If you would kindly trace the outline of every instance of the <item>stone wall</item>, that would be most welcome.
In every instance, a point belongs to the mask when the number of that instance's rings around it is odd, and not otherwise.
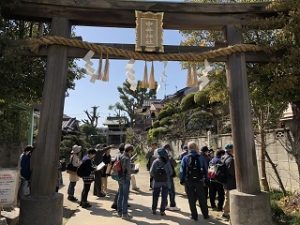
[[[22,152],[25,145],[20,143],[1,143],[0,146],[0,168],[16,168],[18,165],[20,156]]]
[[[288,191],[299,191],[300,187],[299,179],[299,175],[296,163],[294,157],[288,154],[280,143],[279,138],[283,144],[286,140],[283,131],[277,130],[278,131],[271,132],[267,134],[267,151],[274,163],[278,165],[277,168],[282,180],[285,187]],[[210,145],[215,149],[218,147],[223,147],[228,143],[232,143],[232,139],[231,134],[222,134],[224,135],[212,136],[210,139]],[[267,177],[271,189],[280,189],[274,172],[270,164],[266,161]],[[186,142],[191,141],[195,141],[200,147],[209,144],[207,143],[208,139],[206,135],[201,137],[192,137],[187,139]],[[172,141],[171,143],[174,149],[175,158],[180,154],[182,142],[180,141]],[[258,160],[259,172],[260,174],[260,159],[259,161],[260,153],[260,148],[259,137],[258,135],[255,141],[256,145],[256,152]]]

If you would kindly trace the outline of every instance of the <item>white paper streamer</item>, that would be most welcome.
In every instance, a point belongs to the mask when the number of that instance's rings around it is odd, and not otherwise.
[[[163,64],[163,69],[160,79],[160,84],[158,84],[157,88],[157,92],[160,90],[161,86],[164,86],[167,80],[166,67],[167,69],[168,61],[164,61],[162,62]]]
[[[128,83],[130,84],[130,88],[132,91],[136,91],[137,87],[137,84],[135,80],[135,74],[134,65],[135,61],[134,59],[130,59],[128,63],[125,68],[126,70],[126,74]]]
[[[202,72],[203,76],[207,76],[210,71],[214,69],[212,68],[214,67],[210,66],[210,64],[206,58],[204,62],[204,67],[205,67],[203,71],[202,69]]]
[[[204,89],[209,83],[209,80],[207,76],[201,76],[199,80],[200,83],[199,88],[200,91]]]
[[[97,74],[97,78],[98,80],[102,80],[102,79],[104,75],[102,71],[102,66],[103,62],[102,53],[99,59],[98,69]]]
[[[91,63],[91,61],[90,61],[93,56],[94,56],[95,52],[94,52],[91,50],[84,56],[83,60],[87,62],[87,63]]]
[[[104,73],[102,79],[102,81],[109,81],[109,64],[110,66],[108,55],[107,55],[104,69]]]

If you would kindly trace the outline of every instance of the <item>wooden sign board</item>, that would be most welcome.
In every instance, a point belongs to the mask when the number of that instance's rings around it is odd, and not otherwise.
[[[0,172],[0,205],[3,206],[10,205],[16,202],[18,190],[19,182],[19,174],[18,170],[10,169],[1,169]]]
[[[135,50],[141,52],[160,52],[160,53],[164,52],[163,41],[163,12],[158,13],[146,12],[136,11],[136,43]]]

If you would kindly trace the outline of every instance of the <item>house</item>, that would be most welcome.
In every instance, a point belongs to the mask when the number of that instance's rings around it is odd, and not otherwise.
[[[63,116],[62,125],[62,135],[75,134],[80,134],[79,122],[75,117],[73,118],[68,116],[64,114]]]
[[[115,117],[109,116],[109,118],[108,116],[103,124],[104,125],[108,127],[108,130],[106,130],[106,134],[107,142],[108,145],[113,144],[118,145],[121,143],[125,142],[126,138],[126,129],[127,129],[129,125],[128,120],[126,117]]]
[[[161,101],[163,100],[157,99],[151,99],[149,100],[145,100],[142,107],[138,109],[137,108],[137,113],[135,117],[135,123],[134,128],[135,132],[139,133],[147,131],[148,129],[152,127],[152,120],[158,115],[159,111],[163,108],[163,104],[161,104]]]

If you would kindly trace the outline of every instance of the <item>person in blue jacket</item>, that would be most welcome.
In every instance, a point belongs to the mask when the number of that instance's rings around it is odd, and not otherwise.
[[[198,200],[204,219],[209,219],[208,211],[207,200],[205,196],[205,188],[204,190],[205,184],[207,177],[207,167],[208,169],[207,163],[204,157],[199,154],[199,148],[195,142],[191,141],[188,144],[189,153],[182,159],[180,169],[180,183],[185,185],[185,190],[187,194],[188,198],[189,205],[191,213],[191,219],[198,221],[198,214],[196,206],[197,199]]]

